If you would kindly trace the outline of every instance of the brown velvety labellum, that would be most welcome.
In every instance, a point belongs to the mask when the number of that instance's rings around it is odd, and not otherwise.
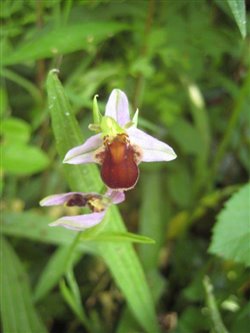
[[[87,199],[80,194],[73,194],[68,200],[66,203],[66,206],[70,207],[75,206],[84,207],[87,203]]]
[[[101,169],[101,175],[102,179],[106,185],[110,188],[115,189],[128,189],[134,187],[137,181],[139,174],[138,166],[135,161],[135,153],[133,148],[130,144],[125,141],[123,136],[119,136],[114,139],[112,143],[108,143],[104,153],[104,157]]]

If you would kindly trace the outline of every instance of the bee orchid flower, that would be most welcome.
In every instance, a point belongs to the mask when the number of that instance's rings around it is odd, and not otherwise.
[[[101,178],[108,188],[122,191],[132,189],[137,182],[139,175],[139,170],[138,166],[141,162],[168,161],[175,159],[176,155],[174,151],[170,146],[137,128],[137,124],[138,110],[131,121],[130,117],[128,101],[126,94],[122,91],[118,89],[114,89],[111,94],[107,103],[104,116],[101,115],[98,109],[96,98],[94,98],[93,111],[95,124],[91,124],[89,128],[100,133],[92,136],[81,145],[69,150],[65,157],[63,162],[71,164],[94,163],[101,164]]]
[[[117,191],[112,191],[108,190],[106,194],[102,195],[97,193],[91,193],[73,192],[57,194],[49,196],[40,201],[40,206],[45,206],[64,205],[68,207],[74,207],[72,206],[83,207],[88,207],[91,212],[86,214],[71,216],[64,216],[53,222],[48,225],[53,226],[60,226],[69,229],[77,231],[82,231],[86,229],[90,228],[100,223],[103,219],[109,206],[112,204],[117,204],[122,202],[125,200],[125,196],[123,192]]]

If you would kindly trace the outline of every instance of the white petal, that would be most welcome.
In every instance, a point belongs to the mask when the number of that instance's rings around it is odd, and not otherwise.
[[[105,195],[109,197],[114,204],[118,204],[124,201],[125,199],[125,195],[123,191],[114,190],[110,189],[109,188],[105,194]]]
[[[132,127],[127,130],[131,144],[134,144],[140,147],[143,153],[143,155],[141,161],[145,162],[162,161],[169,161],[175,159],[177,156],[174,151],[170,146],[163,142],[157,139],[134,127]]]
[[[93,136],[92,136],[88,139],[82,145],[75,147],[68,151],[64,159],[63,163],[75,164],[90,163],[96,163],[95,157],[95,153],[97,149],[101,147],[103,143],[103,141],[101,137],[101,134],[97,134]]]
[[[67,202],[70,197],[74,194],[78,194],[82,195],[84,193],[78,192],[67,192],[69,193],[64,193],[52,195],[46,197],[40,201],[40,206],[49,206],[58,205],[62,205]]]
[[[65,216],[49,224],[49,226],[58,226],[65,227],[65,228],[77,231],[82,231],[86,229],[90,228],[100,223],[104,217],[106,212],[107,211],[102,211],[104,212],[97,213],[93,213],[81,215],[73,216]]]
[[[128,100],[126,94],[122,91],[118,89],[114,89],[111,93],[107,103],[106,105],[105,116],[109,116],[111,117],[118,122],[118,124],[122,127],[130,121],[130,118]]]

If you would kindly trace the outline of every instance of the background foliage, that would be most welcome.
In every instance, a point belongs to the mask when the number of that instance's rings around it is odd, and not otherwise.
[[[1,19],[3,23],[1,31],[1,134],[2,144],[1,179],[3,219],[1,226],[1,322],[5,333],[62,332],[114,332],[118,333],[153,332],[169,332],[184,333],[217,332],[248,333],[249,315],[250,218],[249,211],[250,186],[246,184],[249,172],[249,118],[250,88],[249,60],[250,42],[247,34],[249,11],[241,0],[215,1],[100,1],[62,1],[6,0],[1,3]],[[63,168],[61,161],[65,152],[91,134],[86,127],[91,120],[92,98],[97,92],[102,110],[113,87],[125,90],[131,103],[131,114],[139,107],[140,111],[139,126],[174,147],[179,158],[169,163],[153,163],[140,165],[141,175],[137,188],[127,193],[127,201],[120,206],[121,216],[116,208],[110,208],[102,230],[95,230],[77,237],[74,232],[46,226],[49,222],[66,213],[64,208],[41,209],[38,204],[41,198],[49,194],[67,191],[69,187],[82,190],[100,190],[102,186],[97,169],[92,166]],[[140,239],[125,233],[124,221],[128,230],[155,239],[155,244],[130,244]],[[59,68],[59,81],[55,73],[48,74],[52,68]]]

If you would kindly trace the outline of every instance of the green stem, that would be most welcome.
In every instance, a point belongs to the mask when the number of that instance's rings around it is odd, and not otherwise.
[[[213,292],[213,287],[208,276],[205,276],[203,280],[203,282],[207,298],[207,305],[210,311],[211,318],[214,328],[215,333],[229,333],[225,326],[224,325],[221,318],[216,302]]]
[[[71,268],[72,261],[71,260],[73,253],[75,250],[78,244],[81,239],[82,232],[81,233],[80,231],[74,239],[69,248],[69,251],[65,261],[65,272]]]

